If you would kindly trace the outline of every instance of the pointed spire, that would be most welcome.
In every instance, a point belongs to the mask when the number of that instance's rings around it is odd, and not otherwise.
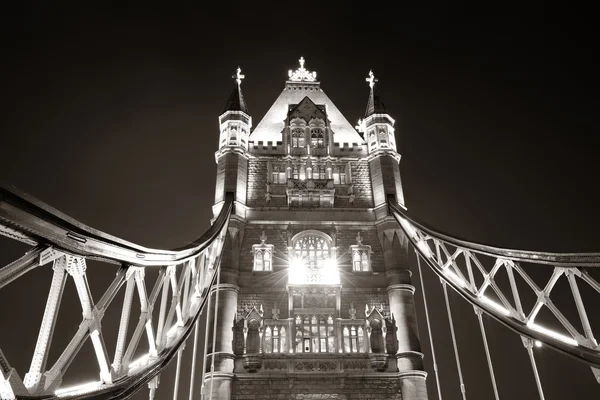
[[[232,111],[241,111],[245,113],[249,113],[242,93],[241,86],[242,79],[244,79],[246,75],[241,74],[241,69],[242,68],[238,67],[235,75],[232,76],[235,80],[237,84],[230,96],[226,106],[223,112]]]
[[[370,93],[368,102],[365,114],[365,118],[366,118],[374,114],[382,114],[387,113],[385,106],[380,99],[377,89],[375,88],[375,84],[378,80],[373,73],[371,69],[369,72],[369,77],[366,78],[366,81],[369,82],[370,89]]]

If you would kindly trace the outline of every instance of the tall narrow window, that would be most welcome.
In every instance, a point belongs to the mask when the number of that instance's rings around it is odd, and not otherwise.
[[[358,231],[356,241],[357,239],[357,244],[350,246],[350,252],[352,256],[352,268],[354,272],[366,272],[371,271],[371,264],[370,260],[371,250],[371,246],[363,244],[363,239]]]
[[[292,178],[295,179],[299,179],[299,169],[297,165],[294,165],[292,171]]]
[[[352,326],[344,326],[343,331],[344,353],[351,353],[364,352],[364,346],[363,348],[364,340],[363,336],[364,332],[361,326],[350,325]]]
[[[266,244],[267,238],[263,230],[261,237],[261,243],[252,246],[252,251],[254,254],[254,260],[253,271],[272,271],[272,262],[273,250],[274,246],[271,244]]]
[[[321,179],[326,179],[326,169],[324,165],[319,165],[318,168],[318,178]]]
[[[311,131],[311,146],[315,148],[323,148],[324,146],[324,138],[323,129],[319,128],[313,128]]]
[[[272,350],[272,343],[273,339],[271,330],[270,326],[265,329],[264,336],[264,348],[267,353],[270,353]]]
[[[292,147],[297,148],[304,148],[305,146],[305,142],[304,129],[300,128],[294,128],[292,131]]]
[[[279,333],[279,329],[276,325],[273,329],[273,353],[278,353],[279,351],[280,340]]]

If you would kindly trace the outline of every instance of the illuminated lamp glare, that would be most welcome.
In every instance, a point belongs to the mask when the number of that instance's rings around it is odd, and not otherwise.
[[[339,272],[336,267],[336,262],[333,258],[325,261],[324,267],[322,271],[322,283],[327,284],[338,284],[340,281],[339,276]]]
[[[578,346],[578,342],[572,338],[552,330],[539,325],[533,322],[528,322],[527,327],[538,332],[572,346]]]
[[[88,391],[91,391],[102,385],[102,382],[99,381],[89,382],[82,384],[65,388],[57,389],[54,394],[59,397],[70,396],[79,393],[84,393]]]
[[[541,346],[543,345],[541,341],[537,340],[536,339],[534,343],[535,345],[535,346],[539,348],[539,347],[543,347]]]
[[[510,316],[510,311],[502,305],[487,297],[483,296],[481,296],[480,300],[484,303],[500,313],[506,316]]]

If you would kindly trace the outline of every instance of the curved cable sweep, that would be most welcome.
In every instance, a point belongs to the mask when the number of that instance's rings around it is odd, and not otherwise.
[[[537,341],[587,364],[591,367],[596,378],[600,383],[600,350],[592,329],[580,289],[580,285],[589,285],[588,292],[600,295],[600,283],[592,277],[586,269],[600,267],[600,253],[551,253],[505,249],[467,241],[439,232],[411,219],[402,206],[390,198],[388,202],[391,213],[400,225],[417,253],[442,280],[471,304],[521,336],[526,347]],[[552,301],[553,290],[560,279],[567,280],[577,311],[577,315],[569,315],[557,304]],[[536,265],[546,270],[543,286],[538,286],[540,278],[533,280],[531,268]],[[544,306],[554,318],[550,327],[547,321],[540,322],[537,317]],[[600,296],[591,299],[595,303],[588,304],[588,308],[599,305]],[[577,324],[582,327],[583,332],[576,328]],[[533,299],[527,303],[524,298]]]
[[[0,191],[0,234],[35,246],[22,257],[0,269],[0,289],[32,270],[52,262],[53,274],[39,333],[29,370],[23,378],[10,365],[0,348],[0,399],[26,398],[31,399],[127,399],[147,384],[152,398],[158,385],[160,373],[184,346],[206,304],[215,283],[234,197],[232,193],[227,193],[219,215],[206,233],[189,245],[175,250],[150,249],[110,235],[87,226],[13,187],[1,186]],[[73,279],[82,308],[83,320],[74,336],[53,365],[47,366],[47,360],[65,282],[69,278]],[[93,344],[99,369],[100,380],[69,388],[61,387],[62,377],[88,338]],[[86,260],[95,260],[120,265],[115,278],[96,303],[88,285]],[[117,294],[125,286],[116,346],[112,360],[103,339],[102,319],[105,311]],[[145,268],[157,268],[159,272],[149,295],[146,291]],[[139,321],[132,318],[132,301],[136,291],[140,305]],[[140,356],[136,350],[145,335],[149,350]],[[134,326],[133,335],[128,335],[129,324]],[[159,308],[158,319],[152,311]]]

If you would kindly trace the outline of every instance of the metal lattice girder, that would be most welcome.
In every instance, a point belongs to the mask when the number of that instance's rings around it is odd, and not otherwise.
[[[466,241],[436,231],[410,219],[403,208],[391,200],[388,207],[419,255],[440,278],[473,305],[523,337],[542,342],[550,347],[573,357],[590,365],[600,383],[600,350],[588,317],[588,309],[600,306],[600,284],[585,269],[600,267],[600,253],[570,254],[549,253],[503,249]],[[577,309],[577,316],[570,315],[552,301],[555,288],[559,280],[566,280]],[[535,265],[548,270],[548,277],[540,287],[527,270]],[[597,295],[595,304],[585,304],[580,292],[580,285],[586,285]],[[537,321],[540,311],[545,307],[555,319],[555,326],[551,328]],[[497,280],[501,271],[506,273],[508,287],[500,285]],[[533,299],[533,305],[527,306],[522,302],[525,295]],[[583,327],[582,332],[575,326],[579,324]]]
[[[153,395],[158,385],[158,375],[181,351],[208,299],[211,288],[215,282],[233,202],[233,195],[228,194],[218,217],[210,229],[200,238],[188,246],[175,250],[149,249],[123,240],[85,226],[43,203],[13,188],[1,187],[0,192],[0,234],[36,246],[21,258],[0,269],[0,289],[37,267],[53,262],[53,275],[31,364],[23,382],[0,350],[0,398],[86,398],[91,397],[116,399],[127,398],[148,383]],[[70,279],[74,282],[82,312],[82,320],[76,332],[52,366],[48,369],[46,364],[65,284]],[[98,366],[98,381],[72,388],[62,387],[62,378],[87,340],[92,342]],[[116,276],[96,302],[88,283],[86,259],[121,265]],[[124,291],[118,328],[116,347],[113,354],[105,345],[102,318],[120,290]],[[146,267],[160,269],[149,295],[146,290]],[[132,299],[138,296],[140,307],[139,320],[132,320]],[[142,340],[146,340],[149,350],[136,360],[132,360]],[[152,317],[155,306],[160,308],[157,318]],[[127,340],[132,324],[133,335]]]

